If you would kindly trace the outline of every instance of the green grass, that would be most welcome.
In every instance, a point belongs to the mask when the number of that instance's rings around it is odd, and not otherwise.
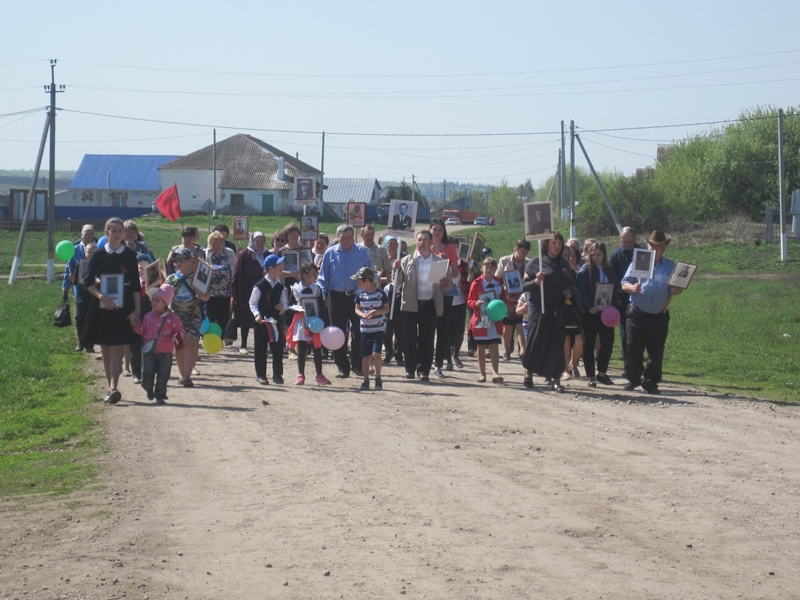
[[[60,298],[60,286],[48,285],[40,281],[21,280],[12,286],[0,281],[0,388],[3,392],[0,396],[0,496],[34,492],[65,493],[80,487],[92,478],[94,471],[93,457],[100,447],[97,430],[92,419],[91,399],[88,389],[93,380],[85,374],[85,357],[74,351],[75,327],[57,328],[52,326],[52,317]]]

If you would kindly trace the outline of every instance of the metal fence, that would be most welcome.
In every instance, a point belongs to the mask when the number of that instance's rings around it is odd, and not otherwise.
[[[84,224],[92,223],[96,231],[102,231],[106,222],[102,220],[93,222],[84,220],[62,219],[55,219],[55,232],[80,232]],[[20,231],[23,220],[17,219],[0,219],[0,231]],[[40,221],[29,220],[27,227],[27,231],[34,232],[47,232],[47,221]]]

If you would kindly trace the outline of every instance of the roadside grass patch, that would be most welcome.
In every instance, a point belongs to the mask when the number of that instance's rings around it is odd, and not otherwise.
[[[48,285],[40,281],[19,280],[15,285],[0,284],[0,388],[3,392],[0,396],[0,495],[49,492],[66,493],[83,486],[94,474],[94,456],[103,445],[91,415],[89,385],[94,381],[84,373],[85,357],[75,351],[75,327],[57,328],[52,325],[52,317],[60,299],[60,285]]]

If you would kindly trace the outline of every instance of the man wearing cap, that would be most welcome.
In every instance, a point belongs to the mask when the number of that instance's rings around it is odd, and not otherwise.
[[[627,378],[629,383],[623,389],[630,391],[641,385],[647,393],[659,394],[658,384],[662,381],[662,365],[670,318],[668,307],[671,297],[679,295],[682,289],[669,286],[668,282],[675,265],[673,261],[664,257],[664,252],[671,239],[659,230],[654,230],[648,240],[648,248],[655,252],[653,275],[652,279],[639,279],[630,275],[633,266],[629,266],[621,282],[623,292],[631,295],[627,313],[628,359]],[[645,349],[649,359],[647,366],[642,374],[642,362]]]
[[[436,319],[442,316],[444,309],[444,292],[453,288],[452,280],[446,276],[435,283],[428,282],[428,276],[433,264],[445,260],[432,252],[432,234],[427,230],[421,230],[416,237],[416,249],[414,253],[405,257],[399,263],[398,286],[402,286],[401,303],[406,379],[413,379],[418,376],[421,381],[428,381],[434,356],[434,337],[436,329]]]
[[[636,238],[634,230],[630,227],[623,227],[619,237],[621,246],[612,253],[608,260],[609,265],[613,268],[618,279],[625,275],[633,260],[633,252],[635,248],[643,248],[636,243]],[[623,377],[627,377],[628,356],[627,355],[627,320],[625,317],[630,300],[628,294],[621,290],[616,295],[617,299],[617,303],[616,307],[619,311],[622,317],[619,324],[624,368]]]
[[[267,343],[273,357],[273,383],[283,385],[283,350],[285,343],[281,317],[288,306],[286,289],[282,278],[284,257],[280,257],[276,254],[270,254],[264,261],[265,276],[256,283],[250,296],[249,305],[255,320],[254,335],[254,362],[258,384],[268,385],[266,374]],[[274,335],[269,334],[268,326]]]
[[[349,358],[346,338],[345,344],[333,353],[335,362],[339,371],[336,378],[348,378],[351,371],[360,377],[362,377],[360,343],[360,319],[355,313],[355,297],[358,288],[355,280],[351,279],[362,267],[372,268],[368,251],[364,247],[354,243],[355,235],[353,226],[341,224],[337,229],[338,244],[329,247],[324,254],[317,283],[320,285],[330,313],[331,324],[346,333],[348,321],[352,338]]]

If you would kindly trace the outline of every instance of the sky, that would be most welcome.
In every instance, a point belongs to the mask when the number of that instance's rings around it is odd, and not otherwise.
[[[756,106],[790,107],[800,105],[800,45],[792,29],[800,20],[800,3],[726,1],[621,2],[459,1],[231,1],[47,2],[12,2],[2,10],[5,26],[0,54],[0,169],[33,169],[46,114],[42,109],[49,103],[50,59],[56,59],[55,82],[67,88],[57,96],[57,169],[77,169],[84,154],[185,154],[211,144],[215,127],[218,141],[237,133],[248,133],[320,168],[324,141],[325,177],[374,177],[380,181],[417,180],[519,185],[529,178],[537,187],[556,171],[561,123],[573,120],[596,169],[626,172],[654,164],[657,146],[703,132]],[[576,165],[587,165],[576,145]]]

